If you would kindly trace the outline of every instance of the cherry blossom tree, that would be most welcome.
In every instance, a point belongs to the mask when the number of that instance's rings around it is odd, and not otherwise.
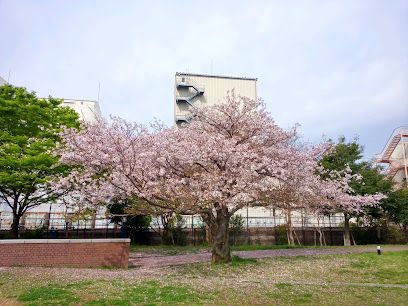
[[[212,237],[212,262],[231,261],[229,241],[229,220],[234,213],[247,206],[268,206],[279,201],[289,210],[309,206],[318,199],[342,192],[338,185],[324,181],[315,173],[318,157],[325,149],[296,145],[297,136],[295,128],[285,131],[276,125],[262,102],[236,96],[232,91],[225,99],[224,103],[214,106],[193,109],[193,119],[189,124],[179,127],[167,128],[157,122],[148,127],[115,118],[109,123],[104,121],[80,131],[68,130],[63,134],[64,144],[57,154],[61,154],[61,162],[79,166],[77,170],[55,183],[55,188],[68,189],[85,201],[97,205],[113,199],[135,199],[136,209],[147,207],[183,214],[199,214],[208,226]],[[322,181],[327,190],[321,187]]]
[[[212,258],[214,262],[231,260],[228,231],[230,218],[236,211],[249,205],[259,205],[258,201],[260,192],[277,189],[274,180],[285,175],[284,167],[291,152],[290,145],[296,138],[295,130],[284,131],[276,125],[262,103],[242,97],[237,97],[232,93],[226,97],[225,103],[209,108],[194,109],[194,118],[191,123],[180,128],[165,128],[156,124],[153,129],[126,122],[118,118],[114,118],[111,123],[104,122],[90,126],[79,133],[73,130],[67,130],[64,134],[65,145],[59,152],[62,162],[80,166],[78,170],[56,183],[55,188],[71,188],[84,199],[95,204],[104,202],[114,197],[136,197],[142,200],[140,205],[149,205],[186,214],[200,214],[209,227],[213,240]]]
[[[344,234],[345,245],[350,245],[350,239],[349,220],[351,215],[363,212],[364,208],[376,206],[385,196],[380,193],[361,195],[356,194],[351,186],[353,182],[361,180],[361,176],[353,173],[349,167],[342,171],[328,170],[319,165],[319,160],[328,154],[331,154],[333,147],[328,143],[323,143],[318,146],[297,145],[295,143],[290,147],[291,153],[286,158],[287,163],[284,167],[284,174],[275,179],[276,188],[272,190],[268,190],[262,194],[263,203],[268,203],[280,209],[285,213],[288,244],[291,245],[295,244],[296,234],[292,225],[292,212],[302,210],[308,213],[316,216],[318,221],[322,214],[341,212],[345,215]],[[318,229],[321,241],[322,235],[319,227]]]
[[[353,214],[363,213],[365,208],[377,206],[382,199],[386,198],[385,194],[380,193],[360,195],[355,192],[352,187],[352,182],[360,181],[363,178],[358,174],[353,174],[352,170],[346,165],[345,169],[340,171],[334,170],[325,170],[324,168],[320,168],[320,172],[322,179],[322,184],[327,200],[327,201],[320,203],[320,207],[326,211],[337,212],[342,212],[344,215],[344,227],[343,238],[345,246],[351,246],[350,237],[350,219]]]
[[[275,189],[269,189],[260,194],[261,203],[280,209],[285,214],[287,239],[289,245],[294,245],[297,236],[292,224],[292,213],[295,211],[306,211],[310,213],[315,212],[316,204],[325,199],[322,190],[322,182],[317,171],[319,158],[329,149],[326,143],[316,146],[312,146],[304,144],[300,145],[294,142],[287,149],[286,163],[283,168],[282,173],[279,177],[274,177]],[[299,239],[297,240],[300,245]]]

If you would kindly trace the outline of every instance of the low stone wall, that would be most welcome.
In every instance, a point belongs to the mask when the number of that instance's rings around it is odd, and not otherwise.
[[[127,268],[128,264],[130,239],[38,239],[0,240],[0,266],[41,266],[58,267],[62,266],[67,267],[118,267]]]

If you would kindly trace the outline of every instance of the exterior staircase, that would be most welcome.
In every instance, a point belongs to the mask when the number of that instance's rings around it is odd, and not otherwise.
[[[192,89],[194,94],[190,95],[176,96],[176,103],[185,103],[192,107],[193,107],[193,103],[194,99],[204,94],[204,89],[198,86],[192,82],[187,80],[188,81],[184,80],[178,83],[177,84],[177,89],[180,90],[188,90]],[[179,123],[188,123],[191,118],[191,116],[187,115],[180,115],[176,116],[176,122]]]

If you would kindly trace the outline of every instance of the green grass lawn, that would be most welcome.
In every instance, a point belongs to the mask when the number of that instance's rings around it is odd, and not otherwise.
[[[167,304],[196,303],[207,300],[211,297],[198,292],[186,286],[164,285],[152,280],[137,284],[131,284],[121,281],[115,281],[109,283],[105,281],[85,282],[73,284],[68,284],[62,285],[52,284],[35,288],[28,290],[17,297],[17,301],[22,302],[28,305],[124,305],[146,305]]]
[[[123,270],[83,269],[7,268],[0,271],[0,304],[20,305],[252,305],[407,305],[408,297],[408,287],[401,288],[397,286],[408,285],[408,250],[399,252],[387,252],[380,256],[372,253],[345,255],[331,255],[307,257],[285,257],[257,260],[234,257],[233,263],[212,265],[208,263],[203,263],[162,268],[143,272],[136,269]],[[380,284],[393,284],[397,287],[386,288]],[[79,279],[68,275],[82,275]]]

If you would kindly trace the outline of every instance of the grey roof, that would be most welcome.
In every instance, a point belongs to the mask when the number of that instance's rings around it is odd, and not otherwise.
[[[8,83],[7,82],[6,80],[5,80],[0,76],[0,86]]]
[[[214,75],[200,74],[188,73],[176,72],[176,76],[189,76],[206,77],[218,78],[231,79],[235,79],[246,80],[257,81],[257,78],[240,77],[228,76]]]

